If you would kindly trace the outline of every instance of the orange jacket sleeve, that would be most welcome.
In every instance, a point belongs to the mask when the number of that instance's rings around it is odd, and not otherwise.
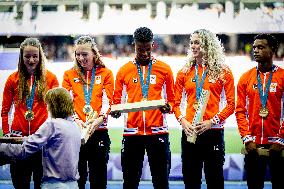
[[[249,125],[247,117],[248,112],[247,109],[247,101],[246,96],[247,98],[246,90],[247,86],[246,85],[246,75],[243,75],[240,79],[237,86],[237,95],[236,114],[236,118],[238,126],[238,129],[240,134],[243,139],[244,143],[251,141],[253,141],[252,136],[251,138],[251,133],[249,129]]]
[[[111,109],[111,106],[113,102],[113,98],[114,82],[114,78],[112,73],[109,69],[109,71],[105,78],[104,83],[104,89],[106,93],[107,98],[106,105],[107,107],[108,105],[108,109],[105,113],[103,110],[103,114],[107,114],[104,116],[108,115]]]
[[[172,71],[170,67],[169,68],[169,69],[166,80],[166,93],[167,97],[166,95],[167,99],[166,97],[168,103],[171,107],[171,111],[173,111],[174,103],[175,96],[174,91],[174,80]]]
[[[282,107],[281,114],[282,112],[280,119],[280,123],[281,123],[278,134],[276,135],[279,137],[279,141],[278,143],[282,145],[284,145],[284,89],[282,92],[282,97],[281,102],[282,106],[280,107]],[[282,82],[284,85],[284,77],[281,78],[283,78]]]
[[[182,72],[178,72],[175,83],[175,89],[174,87],[175,93],[175,99],[174,112],[176,117],[179,122],[181,118],[185,116],[186,115],[182,115],[182,111],[181,113],[180,109],[182,97],[184,86],[184,79],[183,74]]]
[[[3,93],[2,109],[1,113],[2,121],[2,126],[3,134],[5,134],[9,133],[8,115],[9,112],[13,102],[13,100],[15,96],[15,87],[16,87],[13,83],[14,79],[13,79],[12,75],[10,75],[7,80],[5,84],[5,85]]]
[[[57,87],[59,87],[59,83],[55,75],[54,76],[54,77],[52,81],[51,82],[51,87],[52,85],[51,89]]]
[[[225,70],[225,74],[223,84],[224,89],[226,97],[227,103],[224,109],[220,112],[217,115],[221,122],[225,121],[228,117],[234,113],[235,107],[235,93],[234,78],[232,73],[231,70]]]
[[[62,87],[63,87],[69,91],[73,90],[72,89],[72,88],[71,84],[69,80],[68,73],[66,70],[63,76]]]
[[[123,69],[125,67],[121,67],[117,73],[115,82],[115,86],[113,100],[113,104],[120,104],[122,99],[123,85],[123,78],[122,73],[124,72]]]

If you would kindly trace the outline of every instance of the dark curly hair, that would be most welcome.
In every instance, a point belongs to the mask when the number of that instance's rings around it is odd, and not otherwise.
[[[254,41],[255,40],[259,39],[260,40],[264,39],[268,41],[267,42],[270,47],[274,53],[277,51],[278,47],[278,42],[274,36],[270,34],[268,34],[262,33],[264,34],[259,34],[254,37]]]
[[[151,30],[149,28],[145,27],[140,27],[136,29],[133,36],[134,40],[134,42],[149,42],[153,41],[153,34]]]

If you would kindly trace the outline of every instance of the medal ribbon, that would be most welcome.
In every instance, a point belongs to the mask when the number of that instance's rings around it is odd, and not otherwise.
[[[202,77],[200,83],[199,81],[198,66],[197,62],[195,65],[195,74],[196,90],[196,101],[198,101],[201,95],[201,93],[203,88],[204,82],[208,71],[208,67],[205,71],[204,73],[203,71]]]
[[[144,85],[144,81],[142,71],[140,66],[136,61],[136,66],[138,70],[138,73],[140,78],[140,82],[142,89],[143,98],[146,99],[147,99],[148,95],[149,86],[150,80],[150,75],[152,67],[152,60],[150,60],[150,62],[148,66],[148,71],[146,79],[146,83]]]
[[[86,105],[90,105],[91,98],[92,94],[93,86],[94,86],[94,82],[95,78],[96,70],[94,67],[92,70],[91,81],[90,86],[88,91],[87,88],[87,83],[83,84],[84,93],[84,97],[85,99]]]
[[[26,105],[28,110],[31,111],[32,109],[32,105],[33,107],[35,93],[36,85],[36,81],[34,81],[32,86],[31,93],[30,95],[26,97]]]
[[[263,85],[262,85],[259,71],[257,69],[257,73],[258,89],[259,93],[262,106],[262,108],[265,108],[266,106],[268,96],[268,92],[270,87],[272,78],[272,73],[273,75],[272,71],[270,71],[270,75],[266,85],[265,93],[263,95]]]

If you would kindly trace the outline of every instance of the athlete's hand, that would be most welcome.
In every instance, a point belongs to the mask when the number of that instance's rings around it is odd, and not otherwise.
[[[281,155],[282,151],[284,148],[284,146],[280,144],[275,144],[277,143],[273,144],[272,144],[269,149],[269,155],[272,156],[277,156]]]
[[[251,142],[246,143],[245,146],[246,149],[248,153],[256,152],[257,148],[257,147],[256,143],[251,141]]]
[[[160,110],[163,114],[168,113],[170,112],[171,108],[169,104],[168,103],[166,104],[158,109],[160,109]]]
[[[99,126],[103,123],[104,119],[104,117],[103,116],[99,116],[98,118],[94,120],[91,124],[92,124],[89,128],[88,132],[90,135],[91,136]]]
[[[121,112],[119,111],[114,111],[110,112],[110,115],[114,118],[119,118],[121,116]]]
[[[184,131],[187,136],[193,136],[191,135],[196,134],[195,131],[194,126],[184,118],[181,118],[180,123],[181,124]]]
[[[209,120],[206,120],[201,122],[196,124],[195,129],[196,133],[199,135],[200,135],[211,128],[212,124],[213,123]]]

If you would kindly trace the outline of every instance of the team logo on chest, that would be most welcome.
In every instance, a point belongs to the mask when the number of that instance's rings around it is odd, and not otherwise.
[[[257,90],[258,87],[257,84],[253,84],[252,88],[255,90]]]
[[[138,78],[133,78],[133,83],[137,83],[138,82]]]
[[[156,84],[156,75],[150,75],[150,84]]]
[[[216,80],[212,79],[209,79],[209,83],[216,83]]]
[[[76,83],[80,82],[80,79],[78,78],[73,78],[73,81]]]
[[[277,84],[278,83],[271,83],[270,88],[270,92],[276,92]]]
[[[101,75],[97,76],[95,76],[95,83],[97,84],[101,84]]]

